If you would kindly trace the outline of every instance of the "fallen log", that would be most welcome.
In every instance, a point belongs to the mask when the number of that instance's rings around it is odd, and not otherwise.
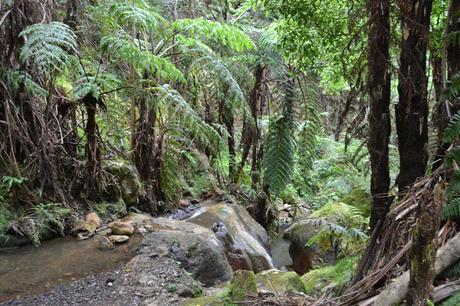
[[[408,290],[410,277],[410,272],[407,271],[397,278],[384,289],[373,301],[373,305],[378,306],[389,306],[400,303],[406,295]],[[435,264],[435,275],[439,274],[460,259],[460,233],[458,233],[443,246],[437,252]]]

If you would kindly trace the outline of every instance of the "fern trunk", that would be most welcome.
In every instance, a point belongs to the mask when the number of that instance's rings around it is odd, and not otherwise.
[[[373,230],[379,219],[383,218],[387,211],[388,203],[388,192],[390,183],[389,162],[389,150],[388,145],[391,132],[390,117],[390,95],[391,91],[390,78],[390,57],[389,53],[390,41],[390,4],[389,0],[369,0],[369,13],[370,17],[369,26],[368,53],[368,83],[370,103],[369,122],[369,136],[368,145],[370,156],[372,174],[371,175],[372,210],[370,224],[371,230]]]
[[[397,181],[400,195],[418,178],[425,174],[428,158],[427,148],[428,136],[428,115],[427,82],[426,67],[430,20],[432,5],[432,0],[400,0],[402,34],[398,91],[399,95],[399,102],[396,107],[396,124],[398,136],[398,144],[400,156],[400,172]]]
[[[418,220],[413,234],[411,254],[410,273],[409,289],[406,298],[407,305],[422,306],[426,305],[426,301],[430,298],[433,290],[433,282],[435,275],[434,265],[436,257],[436,249],[437,251],[436,239],[439,227],[441,209],[444,202],[444,190],[442,184],[438,184],[434,187],[433,194],[433,200],[427,198],[421,199],[417,215]]]

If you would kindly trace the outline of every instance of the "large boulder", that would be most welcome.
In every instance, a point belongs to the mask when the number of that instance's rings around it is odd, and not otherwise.
[[[139,200],[145,193],[142,182],[135,166],[125,161],[107,161],[104,169],[116,177],[117,183],[111,186],[119,190],[111,190],[112,188],[108,188],[109,196],[113,197],[113,195],[119,193],[124,202],[129,206],[134,206],[138,204]]]
[[[227,257],[234,271],[239,270],[252,270],[257,272],[274,268],[271,258],[268,252],[269,244],[269,238],[266,232],[249,214],[243,207],[232,203],[217,202],[210,200],[202,204],[202,207],[189,218],[186,222],[194,223],[213,230],[220,239],[225,245]]]
[[[162,256],[166,255],[171,256],[181,263],[182,267],[186,269],[196,279],[208,286],[212,286],[231,279],[232,274],[232,270],[225,256],[225,252],[223,244],[212,231],[196,224],[165,218],[154,218],[149,223],[149,227],[153,232],[146,234],[143,240],[140,250],[143,254],[149,254],[149,256]]]

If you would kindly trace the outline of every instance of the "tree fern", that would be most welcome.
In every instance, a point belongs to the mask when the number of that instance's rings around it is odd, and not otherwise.
[[[60,70],[67,62],[71,53],[76,52],[77,43],[75,34],[67,25],[60,22],[53,22],[46,24],[35,24],[28,27],[18,35],[26,40],[21,50],[20,56],[21,60],[31,62],[34,67],[40,72],[48,76],[52,74],[52,72]]]
[[[138,75],[142,77],[143,71],[147,70],[153,75],[164,81],[177,81],[184,82],[185,78],[183,74],[175,65],[165,58],[160,57],[155,55],[149,51],[146,50],[145,46],[142,46],[143,42],[138,40],[133,42],[130,36],[125,31],[120,31],[117,36],[107,36],[101,39],[101,49],[106,52],[114,55],[117,60],[125,61],[138,69]]]
[[[158,99],[153,100],[151,106],[155,108],[163,105],[167,108],[172,109],[181,119],[182,127],[186,130],[190,132],[202,142],[210,144],[218,144],[223,141],[217,131],[200,117],[180,94],[169,85],[165,83],[165,85],[155,87],[150,89],[157,94]]]

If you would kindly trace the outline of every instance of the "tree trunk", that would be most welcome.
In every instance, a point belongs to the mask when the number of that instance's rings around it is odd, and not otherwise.
[[[377,306],[385,306],[398,305],[407,293],[410,280],[410,274],[408,270],[399,277],[394,280],[374,299],[372,305]],[[435,263],[434,274],[437,275],[444,271],[447,268],[457,262],[460,258],[460,233],[458,233],[437,251]]]
[[[398,136],[398,143],[400,158],[400,172],[397,181],[400,195],[418,178],[425,174],[428,157],[427,149],[428,135],[428,123],[427,78],[426,72],[427,46],[429,34],[430,18],[432,6],[432,0],[400,0],[402,34],[398,90],[399,94],[399,102],[396,108],[396,124]]]
[[[97,140],[96,108],[99,101],[90,94],[89,94],[83,98],[83,102],[85,106],[87,114],[86,134],[87,138],[86,153],[86,184],[85,188],[87,193],[87,197],[91,199],[98,199],[100,188],[99,177],[101,168],[100,159],[100,153],[99,146]]]
[[[435,185],[433,192],[433,200],[427,199],[421,199],[418,209],[417,216],[417,221],[414,232],[412,241],[410,273],[410,278],[406,301],[408,305],[421,306],[425,306],[427,301],[431,296],[433,290],[432,286],[435,275],[434,264],[436,257],[436,237],[438,232],[440,220],[440,214],[442,206],[445,201],[443,183]]]
[[[390,119],[390,91],[391,93],[389,64],[390,58],[389,54],[390,36],[390,5],[389,0],[369,0],[369,14],[370,18],[369,27],[368,50],[368,83],[370,103],[369,122],[369,134],[368,147],[370,155],[372,173],[371,178],[372,210],[370,224],[372,230],[379,220],[384,217],[387,211],[388,203],[388,192],[390,183],[388,147],[391,130]]]
[[[257,123],[258,118],[259,114],[259,101],[261,97],[261,88],[264,81],[264,66],[258,65],[255,72],[255,83],[250,95],[249,101],[249,105],[251,110],[251,114],[253,119],[253,124],[245,122],[243,126],[243,130],[242,141],[241,145],[243,150],[241,160],[236,173],[238,179],[244,167],[249,156],[250,151],[252,146],[258,146],[258,136],[260,133]]]

